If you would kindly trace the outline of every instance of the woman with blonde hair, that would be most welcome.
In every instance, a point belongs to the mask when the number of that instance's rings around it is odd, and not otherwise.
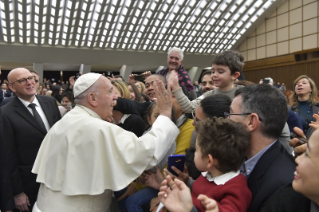
[[[142,136],[145,128],[145,123],[143,119],[139,116],[134,114],[123,114],[122,112],[115,110],[113,110],[113,117],[114,121],[113,122],[117,125],[126,130],[132,132],[138,137]],[[130,99],[131,96],[128,87],[125,82],[118,80],[111,80],[113,87],[114,92],[120,97],[123,98]]]
[[[138,89],[138,90],[141,94],[145,94],[145,90],[146,90],[144,83],[139,81],[137,81],[136,80],[135,85]]]
[[[291,110],[295,112],[298,116],[300,120],[303,127],[304,134],[305,134],[308,139],[314,130],[308,126],[311,122],[316,120],[313,117],[314,114],[318,114],[319,110],[319,105],[317,99],[316,101],[317,94],[317,90],[316,86],[314,82],[311,78],[306,75],[300,75],[294,82],[294,90],[290,98],[291,108]]]

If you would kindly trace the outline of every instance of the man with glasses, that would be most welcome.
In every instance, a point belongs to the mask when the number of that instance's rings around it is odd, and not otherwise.
[[[1,164],[3,173],[1,182],[2,184],[2,202],[1,211],[31,211],[34,203],[36,201],[39,185],[36,181],[36,175],[31,173],[31,170],[42,141],[49,130],[61,117],[56,101],[52,97],[35,95],[38,84],[38,78],[28,70],[24,68],[15,68],[8,75],[9,87],[16,95],[10,102],[1,108],[1,120],[3,124],[3,132],[4,140],[2,146],[3,163]]]
[[[225,117],[237,122],[240,122],[246,125],[251,134],[250,145],[246,155],[246,159],[241,168],[241,173],[247,176],[248,186],[252,193],[252,202],[248,211],[259,211],[265,203],[267,199],[281,187],[291,183],[294,177],[295,165],[293,158],[285,149],[278,140],[285,125],[288,114],[287,102],[285,96],[277,89],[269,85],[251,85],[240,89],[235,92],[235,97],[231,104],[229,113],[225,113]]]
[[[39,80],[39,76],[37,72],[32,70],[30,71],[33,76],[35,76],[35,89],[37,93],[40,84]],[[9,102],[14,99],[15,95],[15,93],[13,96],[6,98],[3,100],[0,107],[1,107]]]

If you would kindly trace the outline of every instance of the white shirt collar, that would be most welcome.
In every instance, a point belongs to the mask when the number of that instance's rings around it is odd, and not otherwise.
[[[212,177],[210,173],[208,172],[202,172],[203,177],[204,177],[210,182],[214,182],[218,185],[223,185],[230,180],[235,177],[239,175],[240,173],[239,169],[237,172],[229,172],[222,175],[216,177]]]
[[[40,104],[37,99],[35,95],[34,98],[34,99],[31,103],[28,101],[24,100],[19,97],[18,97],[21,102],[22,102],[27,108],[29,104],[34,103],[35,105],[40,107]]]
[[[125,120],[132,114],[124,114],[122,118],[120,119],[119,124],[124,124]]]

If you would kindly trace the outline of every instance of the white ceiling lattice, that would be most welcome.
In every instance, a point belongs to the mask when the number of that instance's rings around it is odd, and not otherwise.
[[[275,0],[164,0],[77,0],[0,0],[0,7],[1,19],[0,42],[13,43],[70,47],[105,48],[110,49],[156,51],[166,51],[173,46],[179,47],[188,53],[216,53],[231,48],[241,36]]]

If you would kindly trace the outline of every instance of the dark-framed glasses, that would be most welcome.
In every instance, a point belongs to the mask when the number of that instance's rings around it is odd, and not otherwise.
[[[15,81],[9,84],[13,84],[17,82],[21,85],[23,85],[27,83],[27,80],[29,80],[29,82],[35,82],[36,77],[35,76],[31,76],[27,78],[23,78]]]
[[[235,114],[237,113],[232,113],[224,112],[224,117],[226,118],[230,118],[230,116],[235,115],[240,115],[245,116],[253,114],[254,113],[239,113]],[[259,121],[262,121],[262,119],[258,116]]]

